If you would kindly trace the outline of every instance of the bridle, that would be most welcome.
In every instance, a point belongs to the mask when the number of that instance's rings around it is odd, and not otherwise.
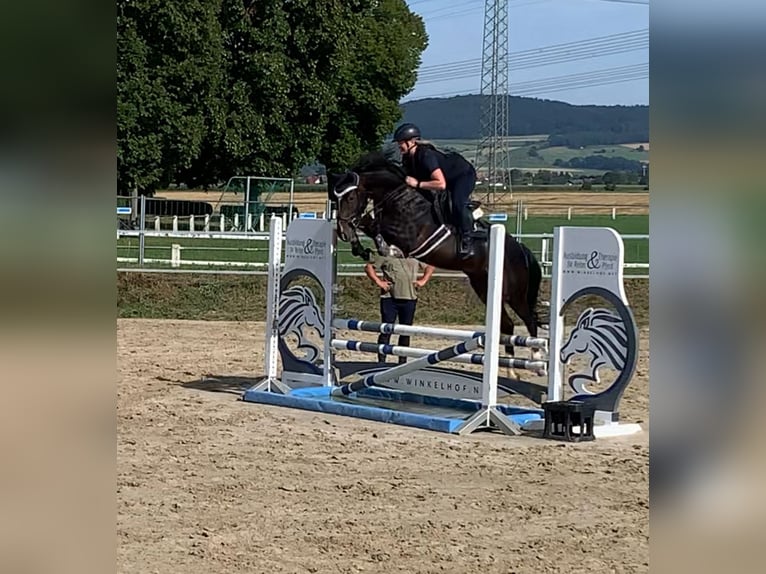
[[[353,214],[347,217],[342,217],[338,212],[337,219],[338,222],[349,226],[355,230],[359,229],[359,226],[362,219],[370,210],[367,209],[369,205],[369,195],[367,189],[363,189],[357,192],[363,194],[358,200],[359,204]],[[354,172],[348,172],[347,177],[350,176],[352,181],[348,182],[341,180],[342,189],[338,192],[337,188],[333,190],[333,194],[339,203],[344,197],[353,192],[359,190],[360,184],[360,177],[358,173]],[[406,183],[402,182],[401,186],[385,194],[380,200],[374,201],[371,210],[376,216],[382,212],[383,208],[396,194],[396,192],[405,187]]]
[[[342,190],[338,191],[337,188],[333,189],[333,194],[340,205],[342,199],[350,193],[358,190],[360,182],[360,176],[355,172],[349,172],[348,175],[350,175],[352,179]],[[338,223],[343,223],[355,230],[358,229],[359,223],[361,219],[363,210],[366,205],[367,201],[360,201],[360,208],[357,209],[356,212],[349,217],[341,217],[340,210],[337,216]]]

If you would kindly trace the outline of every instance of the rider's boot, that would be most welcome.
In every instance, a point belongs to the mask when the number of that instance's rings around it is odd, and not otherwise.
[[[461,211],[459,219],[460,240],[458,250],[460,255],[464,257],[470,256],[472,254],[473,246],[473,214],[468,205],[465,205]]]

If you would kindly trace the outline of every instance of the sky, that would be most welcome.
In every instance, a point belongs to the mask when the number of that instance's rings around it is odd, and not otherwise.
[[[566,102],[578,105],[632,105],[649,103],[649,0],[509,0],[509,85],[511,94]],[[416,86],[402,101],[429,97],[448,97],[461,94],[480,93],[484,11],[485,0],[407,0],[410,9],[423,17],[429,38],[429,46],[423,53]]]

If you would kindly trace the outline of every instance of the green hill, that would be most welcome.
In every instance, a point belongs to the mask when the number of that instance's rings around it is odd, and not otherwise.
[[[607,106],[587,105],[579,106],[557,101],[509,96],[510,136],[523,136],[549,134],[549,145],[575,147],[594,145],[606,145],[649,141],[649,106]],[[447,98],[428,98],[402,103],[403,121],[417,123],[427,139],[442,140],[473,140],[479,137],[482,95],[464,95]]]

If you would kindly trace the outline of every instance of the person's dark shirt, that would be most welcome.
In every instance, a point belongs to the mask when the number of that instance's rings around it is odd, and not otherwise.
[[[408,174],[419,181],[428,181],[432,179],[432,174],[436,169],[441,168],[449,189],[451,182],[471,171],[473,167],[470,163],[457,153],[445,153],[424,145],[418,145],[414,154],[403,157],[403,166]]]

